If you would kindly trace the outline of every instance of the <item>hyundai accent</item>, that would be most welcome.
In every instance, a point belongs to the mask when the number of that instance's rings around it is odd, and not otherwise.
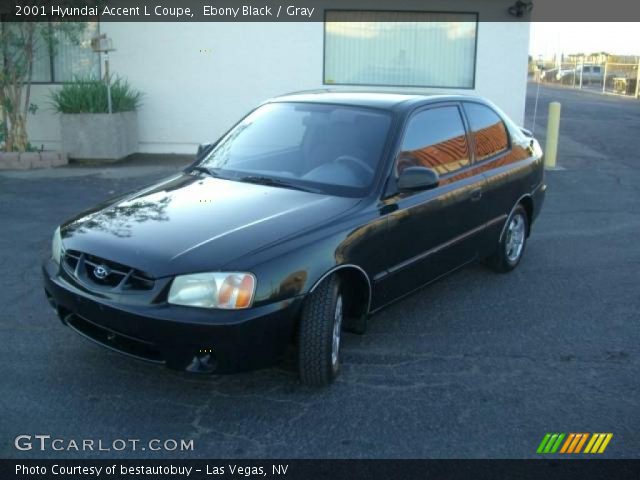
[[[191,372],[223,373],[253,369],[275,363],[290,344],[296,347],[300,380],[307,385],[328,385],[339,372],[343,329],[364,334],[369,315],[421,287],[472,262],[482,260],[497,272],[509,272],[521,261],[531,229],[542,207],[545,191],[542,151],[537,141],[490,102],[477,97],[336,91],[325,90],[292,94],[270,100],[258,106],[215,143],[200,146],[194,163],[172,176],[139,191],[111,199],[63,223],[54,233],[51,257],[43,266],[45,294],[63,323],[86,338],[127,355]]]

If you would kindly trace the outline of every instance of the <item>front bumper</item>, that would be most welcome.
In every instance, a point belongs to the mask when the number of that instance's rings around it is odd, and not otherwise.
[[[296,319],[302,303],[302,297],[239,311],[208,310],[164,304],[150,305],[125,305],[94,296],[74,285],[60,274],[58,265],[50,260],[43,265],[44,285],[47,298],[64,324],[83,336],[105,347],[140,359],[163,364],[172,369],[201,373],[228,373],[249,370],[271,365],[277,361],[291,342],[295,329]]]

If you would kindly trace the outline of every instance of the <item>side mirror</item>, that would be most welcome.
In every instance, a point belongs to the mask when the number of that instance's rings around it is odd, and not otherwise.
[[[429,168],[418,166],[408,167],[403,170],[398,179],[397,184],[400,191],[414,191],[431,189],[437,187],[439,183],[439,176],[437,172]]]
[[[207,144],[200,144],[198,147],[196,155],[196,161],[200,160],[210,153],[213,148],[214,148],[215,144],[216,143],[209,143]]]

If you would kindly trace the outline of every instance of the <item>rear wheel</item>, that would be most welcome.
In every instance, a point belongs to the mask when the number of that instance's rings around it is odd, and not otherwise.
[[[528,216],[522,205],[518,205],[507,220],[506,227],[495,253],[487,259],[487,263],[493,270],[502,273],[508,272],[514,269],[519,263],[524,253],[528,234],[529,225]]]
[[[340,362],[340,348],[342,328],[344,313],[344,299],[341,291],[339,278],[335,275],[331,275],[320,284],[306,299],[300,319],[298,349],[298,358],[299,374],[302,384],[321,386],[331,383],[338,374]]]

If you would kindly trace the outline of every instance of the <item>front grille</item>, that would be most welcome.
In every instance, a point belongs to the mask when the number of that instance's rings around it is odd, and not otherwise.
[[[95,287],[107,290],[120,291],[148,291],[153,289],[155,283],[154,279],[140,271],[130,267],[99,257],[74,250],[66,250],[64,256],[64,267],[69,273],[78,279]]]

